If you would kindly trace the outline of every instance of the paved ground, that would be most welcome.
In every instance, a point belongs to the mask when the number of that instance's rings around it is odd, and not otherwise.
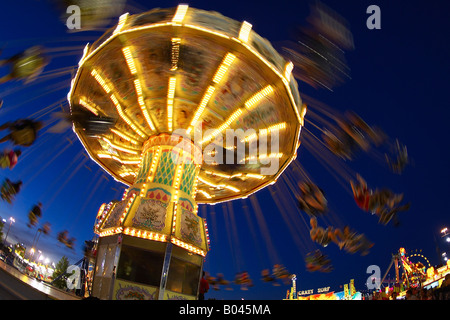
[[[13,267],[8,265],[1,261],[0,262],[0,300],[79,300],[80,298],[76,296],[57,289],[49,285],[23,274]]]

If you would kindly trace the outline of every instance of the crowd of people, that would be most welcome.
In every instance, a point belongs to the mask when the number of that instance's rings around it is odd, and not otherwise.
[[[400,295],[400,291],[398,286],[394,286],[394,288],[390,289],[388,293],[382,290],[373,293],[367,296],[367,300],[450,300],[450,274],[447,274],[444,279],[442,283],[439,287],[429,288],[419,287],[413,287],[407,288],[404,295]]]

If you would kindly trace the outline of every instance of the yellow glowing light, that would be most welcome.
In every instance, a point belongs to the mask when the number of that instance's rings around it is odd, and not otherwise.
[[[209,86],[200,103],[199,106],[196,111],[192,120],[191,121],[190,126],[187,131],[188,135],[192,129],[195,125],[202,114],[213,93],[215,90],[214,86]]]
[[[169,85],[167,97],[167,112],[168,130],[171,132],[173,129],[173,102],[175,93],[176,79],[175,77],[170,77],[169,81]]]
[[[233,62],[236,56],[235,55],[231,53],[227,53],[227,54],[215,74],[212,81],[217,84],[219,83],[225,74],[226,72]]]
[[[268,155],[266,154],[261,154],[259,155],[259,159],[272,158],[281,158],[283,155],[283,153],[272,153]]]
[[[221,132],[225,129],[234,121],[243,113],[242,109],[239,108],[220,126],[218,130]]]
[[[180,183],[181,181],[181,177],[183,170],[183,163],[181,160],[180,162],[177,166],[173,187],[175,189],[175,193],[173,195],[173,202],[175,202],[174,214],[174,218],[173,229],[175,229],[175,225],[176,217],[178,196]],[[182,154],[180,154],[180,159],[182,156]]]
[[[287,63],[285,67],[285,71],[284,75],[287,81],[288,80],[289,82],[291,74],[294,67],[294,64],[292,62],[288,62],[290,63]]]
[[[195,178],[193,182],[192,190],[192,194],[194,194],[194,196],[197,192],[198,176],[201,166],[201,165],[198,164],[197,166],[196,164],[195,173]]]
[[[110,98],[114,104],[114,105],[118,106],[116,105],[120,105],[118,100],[117,99],[113,93],[110,97]]]
[[[123,231],[124,234],[136,237],[152,240],[164,242],[167,240],[165,235],[156,233],[157,232],[153,232],[142,230],[137,229],[130,227],[126,227]]]
[[[112,159],[121,163],[122,164],[139,165],[141,161],[139,160],[127,160],[121,159],[121,158],[111,154],[105,153],[98,153],[97,156],[98,158],[107,159]]]
[[[145,119],[146,119],[147,123],[152,131],[155,131],[156,129],[151,119],[144,101],[142,94],[142,90],[141,85],[139,79],[135,79],[134,81],[136,92],[138,96],[138,102]]]
[[[131,51],[130,47],[126,47],[122,48],[122,51],[126,60],[128,67],[130,71],[133,75],[137,73],[137,70],[134,61]]]
[[[285,79],[283,74],[282,74],[264,57],[255,49],[251,46],[246,43],[242,43],[243,42],[238,39],[232,38],[232,40],[236,41],[241,42],[242,45],[243,46],[251,52],[257,57],[268,67],[281,79],[286,89],[288,94],[294,110],[298,120],[301,122],[299,111],[296,106],[296,103],[290,88],[289,81]]]
[[[221,177],[227,179],[231,179],[237,177],[244,177],[257,179],[261,179],[265,178],[265,176],[257,174],[249,173],[246,174],[242,173],[238,173],[233,175],[229,175],[221,173],[221,172],[205,170],[205,173],[214,177],[215,176]]]
[[[185,4],[181,4],[179,5],[178,6],[176,12],[172,20],[172,22],[181,23],[184,19],[189,6]]]
[[[216,176],[228,179],[232,178],[231,177],[230,175],[227,175],[220,172],[205,170],[205,173],[213,176]]]
[[[260,179],[264,179],[265,177],[265,176],[257,174],[247,173],[246,176],[250,178]]]
[[[279,123],[271,126],[266,129],[270,132],[284,129],[286,128],[286,122],[281,122],[283,123]]]
[[[246,21],[244,21],[241,26],[239,33],[238,39],[245,43],[248,41],[249,37],[252,27],[252,25]]]
[[[222,132],[227,128],[228,128],[230,124],[238,118],[243,112],[241,108],[239,108],[220,126],[212,132],[213,133],[209,135],[202,140],[201,143],[202,144],[210,140],[218,135]]]
[[[210,199],[213,197],[205,191],[203,190],[198,190],[198,192],[202,193],[206,198]]]
[[[135,150],[134,150],[120,146],[111,142],[110,140],[104,137],[103,136],[103,140],[107,142],[111,147],[117,150],[122,151],[126,153],[133,154],[137,154],[139,153]]]
[[[126,14],[122,14],[119,18],[119,22],[116,28],[113,33],[114,34],[115,34],[121,31],[123,28],[127,20],[129,13],[124,13]]]
[[[241,140],[241,142],[248,142],[253,140],[257,138],[259,136],[255,133],[253,133],[249,135],[248,136]]]
[[[134,172],[130,171],[125,171],[127,172],[123,172],[119,174],[119,176],[124,177],[128,176],[132,176],[136,177],[138,175]]]
[[[144,132],[143,132],[138,128],[136,126],[123,111],[121,105],[113,93],[110,97],[110,98],[116,107],[117,112],[118,110],[119,115],[135,132],[143,138],[146,138],[146,136]]]
[[[240,161],[241,163],[246,161],[250,161],[259,159],[260,160],[270,158],[281,158],[283,155],[283,153],[274,153],[268,154],[264,153],[266,154],[261,154],[257,157],[258,156],[250,156]]]
[[[144,95],[143,94],[142,89],[140,82],[140,80],[139,79],[135,79],[134,82],[135,87],[137,95],[140,96]]]
[[[144,183],[141,190],[140,196],[143,197],[144,197],[145,192],[146,188],[146,183]]]
[[[245,107],[250,110],[253,107],[262,99],[273,92],[273,88],[271,85],[267,85],[267,86],[259,91],[250,98],[245,102]]]
[[[86,101],[82,98],[79,99],[79,104],[86,108],[87,109],[94,114],[98,116],[98,113],[95,106],[93,104]]]
[[[111,127],[111,132],[112,132],[125,140],[130,142],[131,143],[135,145],[139,145],[140,144],[139,141],[136,140],[131,137],[128,136],[124,133],[116,129],[112,128]]]
[[[267,128],[261,129],[259,131],[259,135],[266,135],[270,132],[271,133],[274,131],[278,131],[286,128],[286,122],[282,122],[271,126]],[[258,138],[258,135],[256,133],[252,133],[240,141],[243,142],[248,142]]]
[[[100,207],[98,212],[97,214],[97,218],[99,218],[101,216],[106,205],[104,202]]]
[[[148,176],[147,177],[147,182],[153,181],[154,176],[155,176],[157,164],[159,160],[161,152],[161,147],[159,147],[155,150],[157,151],[154,153],[150,169],[150,172]]]
[[[303,127],[304,123],[304,118],[306,114],[307,110],[307,106],[308,105],[304,104],[303,103],[300,117],[300,123]]]
[[[183,163],[181,161],[177,166],[175,177],[175,179],[173,184],[173,188],[177,190],[178,190],[180,184],[182,172],[183,172],[182,167],[183,167]],[[181,155],[180,156],[181,158]]]
[[[173,187],[175,190],[172,200],[174,203],[174,211],[172,227],[172,232],[175,233],[176,227],[176,223],[178,211],[178,199],[179,189],[181,178],[181,177],[183,170],[183,161],[180,161],[177,166],[176,171]],[[181,159],[182,155],[182,151],[179,156]]]
[[[229,185],[223,185],[223,187],[232,191],[236,192],[240,192],[240,191],[239,189]]]
[[[178,208],[177,203],[175,200],[174,208],[173,212],[174,212],[173,216],[172,227],[172,233],[175,233],[176,227],[176,218],[177,220]]]
[[[121,161],[117,160],[123,164],[133,164],[137,165],[141,163],[140,162],[139,160],[119,160]],[[113,159],[116,159],[116,157],[113,157]]]
[[[228,189],[235,192],[240,192],[240,190],[239,189],[234,187],[230,185],[224,184],[215,184],[200,177],[198,177],[198,180],[205,184],[215,188],[219,188],[219,189],[223,188]]]
[[[82,57],[79,62],[78,65],[79,67],[83,64],[89,49],[89,42],[84,48]]]
[[[125,219],[128,212],[132,204],[136,197],[136,194],[132,194],[125,208],[119,221],[121,225]]]
[[[171,58],[172,66],[170,70],[173,71],[177,70],[178,66],[179,52],[181,40],[180,38],[172,38],[172,51]]]
[[[123,229],[122,227],[118,227],[116,228],[110,228],[106,230],[105,230],[100,233],[99,234],[100,237],[110,236],[115,234],[120,233],[124,230]]]
[[[206,252],[196,247],[182,241],[178,239],[174,238],[172,238],[171,241],[172,243],[185,249],[193,253],[203,256],[203,257],[206,256]]]

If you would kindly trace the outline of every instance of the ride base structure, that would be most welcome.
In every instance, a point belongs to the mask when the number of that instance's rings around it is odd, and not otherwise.
[[[128,187],[121,200],[103,204],[99,209],[94,228],[98,240],[92,284],[92,295],[97,298],[118,300],[135,299],[197,299],[204,259],[209,249],[207,222],[197,215],[199,203],[210,204],[247,197],[273,183],[296,157],[306,106],[301,102],[296,81],[292,74],[293,64],[284,60],[267,41],[254,32],[248,22],[238,22],[213,12],[190,8],[180,4],[177,8],[157,9],[137,15],[122,14],[118,23],[96,42],[86,47],[68,95],[72,113],[91,111],[93,117],[114,119],[114,124],[105,130],[89,131],[75,123],[73,129],[91,159],[117,180]],[[222,149],[236,157],[236,149],[244,145],[243,162],[223,165],[205,158],[218,152],[219,139],[227,129],[241,130],[247,133]],[[250,143],[261,145],[261,140],[271,146],[251,154]],[[261,160],[276,160],[275,171],[263,171],[273,163]]]
[[[95,229],[99,236],[95,274],[93,285],[93,295],[102,299],[140,299],[149,300],[192,299],[196,298],[203,261],[209,248],[207,226],[205,221],[197,215],[197,205],[193,197],[195,189],[194,183],[200,167],[194,164],[193,159],[198,150],[192,144],[192,153],[183,152],[183,147],[192,143],[181,137],[177,138],[170,135],[161,135],[149,139],[144,147],[142,165],[138,172],[135,183],[125,193],[122,200],[102,205],[98,214]],[[148,160],[159,158],[159,164]]]

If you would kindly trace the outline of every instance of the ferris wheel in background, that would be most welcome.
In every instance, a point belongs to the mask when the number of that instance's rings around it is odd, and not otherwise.
[[[409,255],[407,255],[408,262],[409,261],[413,263],[421,263],[427,268],[431,267],[431,265],[429,261],[426,256],[425,256],[420,252],[422,252],[421,248],[420,250],[417,250],[411,251]]]
[[[422,254],[422,250],[416,250],[410,251],[408,255],[404,248],[400,248],[399,253],[400,259],[404,272],[402,277],[403,281],[414,287],[426,280],[427,276],[426,270],[431,267],[429,260]]]

